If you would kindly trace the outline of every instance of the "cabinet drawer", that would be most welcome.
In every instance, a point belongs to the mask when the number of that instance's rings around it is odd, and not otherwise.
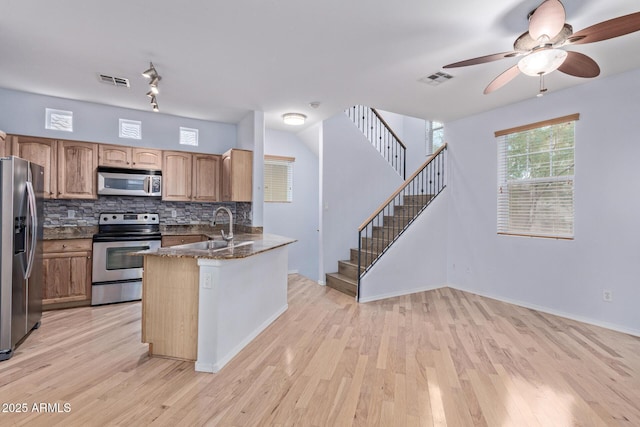
[[[54,252],[63,252],[86,251],[92,251],[92,239],[64,239],[62,240],[45,240],[43,243],[43,250],[45,253]]]

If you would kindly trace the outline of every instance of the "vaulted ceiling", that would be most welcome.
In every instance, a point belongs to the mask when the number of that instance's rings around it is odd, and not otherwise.
[[[406,115],[445,122],[536,96],[539,81],[522,75],[492,94],[483,95],[483,90],[494,77],[517,62],[517,57],[475,66],[446,70],[454,78],[436,87],[419,80],[441,70],[445,64],[479,56],[512,50],[514,40],[528,28],[527,16],[542,0],[450,0],[439,2],[424,0],[391,1],[387,0],[239,0],[227,1],[113,0],[109,2],[0,0],[0,87],[136,109],[150,110],[147,81],[140,74],[152,60],[162,78],[158,98],[161,113],[224,122],[237,122],[252,109],[264,111],[268,127],[284,129],[280,117],[290,110],[308,115],[310,124],[332,115],[351,104],[363,104]],[[609,40],[569,48],[589,55],[599,63],[602,77],[640,67],[640,32]],[[576,31],[599,22],[640,10],[640,4],[627,0],[563,0],[568,21]],[[550,92],[589,81],[555,72],[545,79]],[[99,81],[99,73],[130,79],[130,88],[110,86]],[[321,103],[317,110],[309,106],[312,101]]]

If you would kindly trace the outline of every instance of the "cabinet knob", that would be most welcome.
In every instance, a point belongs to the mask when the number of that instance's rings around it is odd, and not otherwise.
[[[62,247],[65,248],[68,246],[65,244],[63,244]]]

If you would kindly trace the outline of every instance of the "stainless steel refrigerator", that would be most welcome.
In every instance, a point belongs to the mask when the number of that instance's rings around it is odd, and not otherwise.
[[[0,361],[11,357],[16,347],[29,333],[33,329],[39,327],[42,309],[43,264],[42,259],[43,216],[42,203],[44,172],[43,167],[20,158],[11,156],[0,158],[0,200],[2,204],[0,214]]]

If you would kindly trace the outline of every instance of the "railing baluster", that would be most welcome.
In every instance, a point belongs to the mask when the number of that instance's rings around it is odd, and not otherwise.
[[[361,131],[364,135],[403,179],[406,178],[406,148],[376,110],[362,105],[357,105],[344,110],[347,115]]]

